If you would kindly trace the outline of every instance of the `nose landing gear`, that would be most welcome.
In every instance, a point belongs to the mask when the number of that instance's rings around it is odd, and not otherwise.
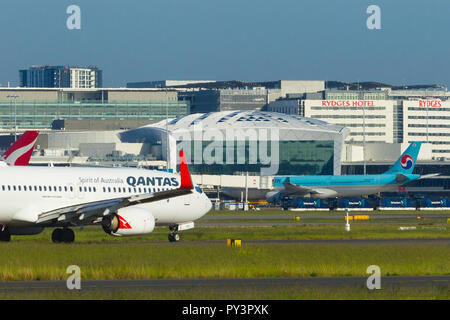
[[[170,226],[169,228],[171,232],[168,236],[168,240],[171,242],[178,242],[180,240],[180,236],[177,232],[178,227],[176,226]]]

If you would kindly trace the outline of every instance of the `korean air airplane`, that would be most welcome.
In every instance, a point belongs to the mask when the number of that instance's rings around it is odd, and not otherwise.
[[[211,208],[211,202],[198,186],[193,184],[183,152],[180,150],[180,175],[152,170],[121,168],[91,168],[11,166],[0,166],[0,241],[10,241],[11,235],[25,235],[38,234],[48,227],[55,228],[52,234],[52,242],[74,242],[75,236],[71,227],[87,225],[100,225],[108,235],[119,236],[145,235],[152,232],[156,226],[169,226],[169,241],[179,241],[180,237],[178,231],[194,228],[194,221],[207,213]]]
[[[281,176],[275,177],[274,186],[275,190],[267,193],[266,197],[268,201],[273,203],[278,201],[287,196],[294,197],[304,197],[324,199],[329,198],[363,196],[383,192],[396,190],[400,186],[415,180],[425,177],[417,174],[412,174],[419,151],[421,146],[421,142],[413,142],[409,146],[393,166],[389,170],[382,174],[366,175],[343,175],[295,176]],[[438,175],[437,173],[425,176],[428,177]]]

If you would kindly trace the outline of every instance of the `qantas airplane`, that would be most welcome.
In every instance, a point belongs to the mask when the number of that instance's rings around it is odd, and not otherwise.
[[[412,174],[421,145],[421,142],[413,142],[410,145],[391,168],[383,174],[361,175],[340,175],[332,176],[328,175],[310,176],[291,176],[275,177],[274,186],[276,190],[268,192],[266,195],[268,202],[276,202],[287,196],[294,197],[301,197],[325,199],[327,198],[361,196],[395,190],[400,186],[415,180],[438,175],[439,174],[431,174],[424,176],[416,174]]]
[[[91,168],[53,167],[9,166],[0,167],[0,241],[10,241],[11,235],[29,235],[41,233],[45,227],[56,227],[52,234],[52,242],[74,242],[75,236],[71,227],[96,224],[101,225],[105,232],[114,236],[128,236],[151,234],[156,226],[168,226],[170,231],[169,238],[171,242],[180,240],[179,231],[193,228],[195,220],[206,214],[211,208],[211,202],[198,186],[193,184],[182,149],[180,155],[180,175],[152,170],[121,168]]]
[[[37,138],[39,134],[39,131],[25,131],[19,138],[5,153],[0,156],[0,166],[28,166]]]

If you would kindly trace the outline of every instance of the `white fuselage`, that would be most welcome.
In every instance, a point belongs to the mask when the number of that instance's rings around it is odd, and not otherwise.
[[[0,224],[12,225],[31,225],[35,223],[41,213],[65,207],[97,201],[145,194],[180,188],[180,175],[151,170],[122,168],[104,168],[38,167],[16,167],[0,167]],[[153,202],[135,205],[147,210],[154,216],[156,225],[168,225],[196,220],[206,214],[211,208],[211,203],[207,196],[197,186],[191,194]]]

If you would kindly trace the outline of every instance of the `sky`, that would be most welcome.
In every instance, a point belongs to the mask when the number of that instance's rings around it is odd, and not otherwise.
[[[450,0],[370,0],[304,0],[126,0],[16,0],[0,2],[0,84],[5,87],[9,80],[12,86],[18,85],[19,70],[35,65],[95,65],[103,69],[103,87],[125,87],[127,82],[161,80],[232,80],[255,81],[286,80],[336,80],[352,82],[377,81],[396,85],[436,83],[450,85]],[[70,16],[66,11],[70,5],[78,5],[81,11],[81,29],[68,30],[66,23]],[[373,14],[365,12],[370,5],[377,5],[380,9],[381,29],[369,29],[366,22]]]

